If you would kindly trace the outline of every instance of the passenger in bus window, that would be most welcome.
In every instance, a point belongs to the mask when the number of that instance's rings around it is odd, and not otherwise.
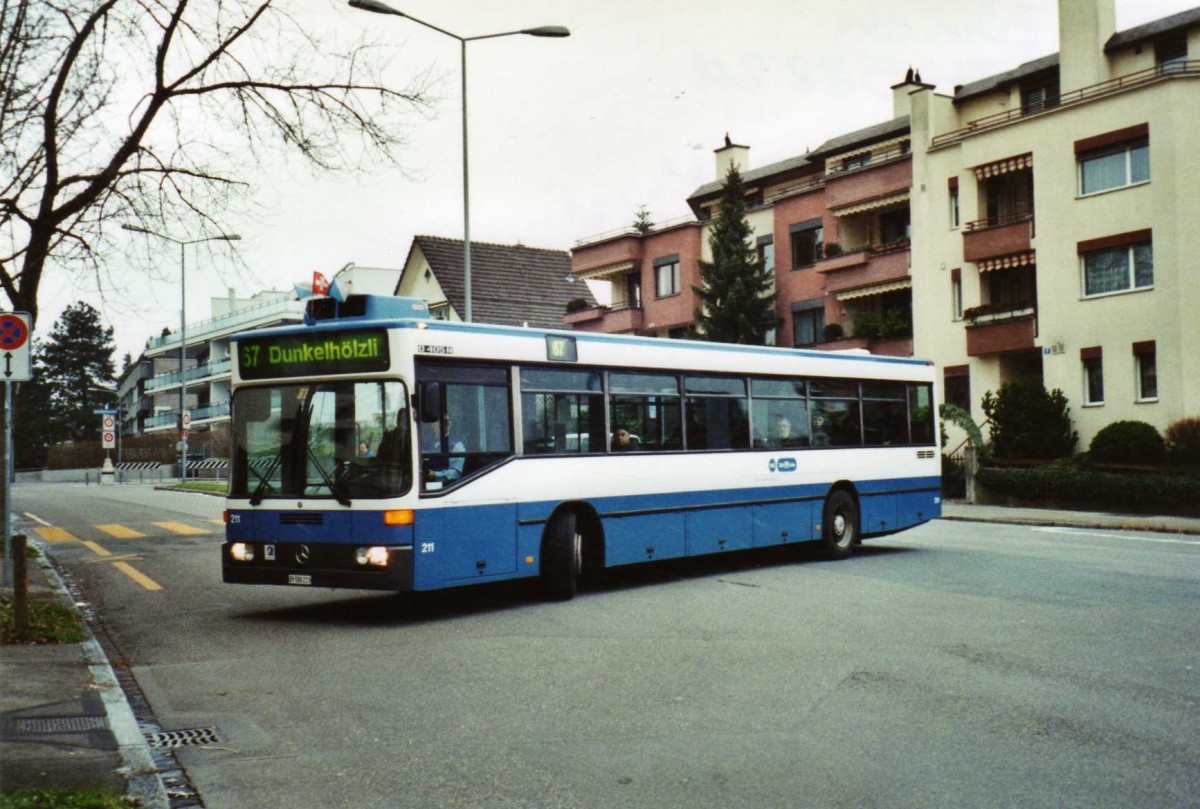
[[[771,420],[767,441],[768,446],[774,448],[781,448],[794,446],[794,439],[791,420],[786,413],[776,413]]]
[[[815,411],[813,414],[811,444],[815,447],[827,447],[831,445],[826,416],[822,411]]]
[[[462,477],[465,461],[461,454],[466,452],[464,442],[451,432],[452,418],[449,413],[443,413],[440,422],[440,429],[433,427],[427,431],[427,439],[423,443],[423,466],[426,480],[435,481],[453,481]],[[457,457],[446,457],[447,451]]]
[[[616,425],[613,432],[612,450],[615,452],[630,451],[638,449],[640,441],[623,425]]]
[[[363,458],[369,458],[373,455],[366,441],[360,441],[358,447],[358,457]]]

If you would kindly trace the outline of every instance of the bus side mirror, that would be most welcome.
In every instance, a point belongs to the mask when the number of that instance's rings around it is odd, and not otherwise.
[[[420,383],[418,388],[417,395],[416,411],[420,422],[425,423],[434,423],[440,421],[441,409],[441,385],[437,383]]]

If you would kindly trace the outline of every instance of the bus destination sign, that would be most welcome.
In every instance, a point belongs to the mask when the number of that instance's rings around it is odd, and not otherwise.
[[[238,340],[238,368],[242,379],[252,380],[299,376],[366,373],[386,371],[389,367],[388,339],[386,329],[350,332],[330,332],[276,336],[259,338],[249,337]]]

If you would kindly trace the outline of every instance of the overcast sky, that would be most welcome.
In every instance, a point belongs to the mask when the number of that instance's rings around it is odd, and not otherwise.
[[[715,178],[713,153],[726,135],[750,148],[751,168],[798,155],[831,137],[892,118],[891,87],[912,64],[939,93],[1058,50],[1056,0],[890,0],[840,0],[836,2],[672,0],[516,0],[506,3],[388,0],[396,8],[461,35],[470,36],[544,25],[565,25],[572,31],[567,40],[515,36],[468,45],[472,240],[569,250],[576,240],[629,225],[643,203],[658,223],[689,214],[684,198],[696,187]],[[398,88],[415,72],[433,67],[439,98],[433,119],[413,117],[406,176],[394,173],[315,180],[286,172],[249,177],[265,216],[234,224],[249,271],[237,273],[223,254],[189,253],[188,321],[208,318],[211,296],[289,288],[319,270],[330,276],[345,264],[400,268],[416,233],[462,238],[461,128],[458,42],[406,20],[352,10],[341,0],[282,0],[318,28],[351,36],[370,31],[398,49],[393,67]],[[95,304],[116,329],[117,355],[139,355],[148,337],[179,325],[179,282],[136,284],[134,293],[100,299],[95,290],[51,270],[42,287],[40,331],[44,334],[67,303],[83,298]],[[1196,0],[1116,0],[1117,31],[1193,7]],[[178,252],[172,252],[167,274],[177,278]]]

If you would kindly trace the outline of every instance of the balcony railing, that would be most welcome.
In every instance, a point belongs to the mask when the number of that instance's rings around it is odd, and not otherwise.
[[[145,389],[147,393],[179,385],[182,377],[189,381],[227,374],[231,371],[231,359],[221,360],[190,368],[183,374],[177,371],[156,375],[145,382]]]
[[[1022,206],[1006,213],[994,215],[981,219],[968,222],[964,225],[964,232],[971,232],[995,227],[999,227],[1034,220],[1034,213],[1031,206]]]
[[[226,417],[230,416],[230,403],[226,401],[196,407],[189,410],[192,423]],[[144,421],[144,429],[148,430],[177,427],[179,423],[179,414],[177,410],[158,412]]]
[[[966,309],[962,314],[968,326],[982,325],[1001,322],[1031,316],[1036,313],[1036,304],[1032,301],[1021,301],[987,304]]]
[[[640,236],[649,235],[682,224],[693,223],[697,221],[694,216],[688,215],[659,222],[652,223],[649,230],[644,233],[632,225],[608,231],[576,240],[574,245],[576,248],[626,235]]]
[[[302,304],[296,300],[283,298],[265,302],[256,306],[240,309],[223,316],[187,325],[187,329],[189,341],[198,341],[217,332],[232,331],[245,324],[291,313],[298,320],[302,314]],[[154,351],[180,342],[180,334],[176,332],[147,340],[146,351]]]
[[[853,156],[846,158],[833,157],[827,160],[826,177],[841,175],[891,162],[911,155],[911,149],[910,144],[906,141],[884,150],[872,151],[868,154],[864,152],[860,160]]]
[[[1029,105],[988,116],[969,122],[966,127],[933,137],[931,144],[932,148],[956,143],[974,134],[996,128],[1022,118],[1089,101],[1152,83],[1161,79],[1200,74],[1200,61],[1171,61],[1170,62],[1046,99],[1040,103]]]

